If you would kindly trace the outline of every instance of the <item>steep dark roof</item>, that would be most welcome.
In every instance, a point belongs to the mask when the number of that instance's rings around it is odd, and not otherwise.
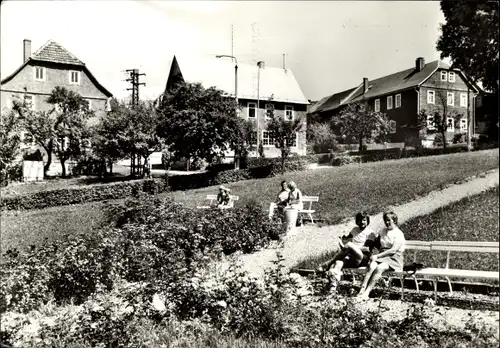
[[[49,40],[49,41],[39,48],[36,52],[32,54],[30,58],[35,60],[42,61],[58,63],[84,66],[85,64],[81,61],[59,44],[53,40]]]
[[[439,68],[449,69],[451,67],[444,62],[437,60],[425,65],[421,71],[417,72],[414,67],[407,69],[382,77],[369,81],[369,87],[367,92],[363,95],[363,83],[355,87],[329,96],[322,99],[327,99],[320,105],[316,105],[315,110],[311,109],[310,113],[317,112],[323,112],[333,110],[340,106],[359,101],[363,99],[368,99],[416,87],[425,81]]]

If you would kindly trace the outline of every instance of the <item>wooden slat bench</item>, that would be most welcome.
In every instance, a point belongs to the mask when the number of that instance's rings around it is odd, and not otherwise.
[[[304,206],[303,209],[299,210],[299,215],[302,214],[306,214],[311,221],[312,224],[314,224],[313,214],[316,212],[312,208],[312,203],[314,202],[318,202],[320,197],[316,196],[304,196],[303,195],[302,200]],[[277,204],[275,203],[270,203],[270,209],[269,214],[270,218],[273,214],[273,211],[277,209]],[[309,203],[306,210],[306,206],[305,208],[306,203]]]
[[[209,202],[208,205],[204,206],[197,206],[198,209],[207,209],[212,208],[217,206],[217,195],[215,194],[210,194],[206,196],[206,199],[210,201]],[[234,206],[234,201],[238,201],[240,196],[236,196],[230,195],[230,199],[228,205],[221,206],[221,208],[226,209],[233,208]]]
[[[418,251],[447,251],[446,264],[444,268],[434,268],[430,267],[419,270],[414,274],[410,275],[415,281],[417,292],[419,289],[417,279],[429,279],[433,280],[435,299],[437,299],[437,282],[439,278],[443,278],[447,280],[450,292],[452,292],[452,287],[450,278],[469,278],[493,280],[499,280],[499,271],[486,271],[459,269],[450,269],[449,264],[451,252],[497,253],[498,255],[500,248],[499,242],[484,242],[462,241],[434,241],[430,242],[406,240],[405,250],[406,258],[405,262],[408,263],[408,254],[410,250],[414,250],[413,257],[413,261],[417,262],[416,256]],[[399,271],[383,273],[389,278],[390,282],[392,278],[399,277],[401,282],[402,299],[404,295],[404,279],[409,275],[405,272]],[[364,274],[366,271],[366,267],[350,268],[343,269],[345,273],[358,274]]]
[[[313,214],[316,212],[312,208],[312,203],[314,202],[318,202],[319,200],[319,196],[304,196],[303,195],[302,200],[304,206],[302,210],[299,210],[299,215],[302,214],[306,214],[309,218],[310,219],[312,224],[314,224]],[[309,203],[308,207],[306,209],[306,203]]]

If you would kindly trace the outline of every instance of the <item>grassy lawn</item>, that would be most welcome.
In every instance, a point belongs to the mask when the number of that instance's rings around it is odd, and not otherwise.
[[[498,186],[481,194],[466,198],[460,201],[444,207],[428,215],[409,220],[400,226],[407,240],[419,240],[426,241],[439,240],[462,241],[499,241],[499,190]],[[498,271],[499,259],[499,254],[457,252],[452,252],[450,259],[450,268]],[[417,256],[417,261],[433,267],[444,267],[446,263],[446,252],[436,251],[432,252],[418,251]],[[295,267],[302,268],[313,268],[333,256],[334,252],[305,260],[298,263]],[[407,253],[407,262],[412,262],[414,250]]]
[[[253,199],[266,204],[274,200],[282,180],[294,180],[305,195],[319,196],[319,202],[313,206],[318,216],[329,224],[334,224],[353,216],[361,209],[367,210],[369,214],[378,213],[388,205],[396,205],[408,202],[446,185],[498,167],[498,149],[484,151],[378,162],[340,167],[323,168],[312,171],[296,172],[273,178],[249,180],[227,184],[231,189],[231,194],[239,196],[240,200],[234,204],[241,205]],[[216,193],[218,187],[206,187],[206,188],[165,193],[191,206],[204,205],[206,195]]]
[[[446,185],[498,167],[498,149],[484,151],[371,163],[351,166],[319,169],[310,171],[291,173],[284,176],[265,179],[242,181],[228,184],[234,195],[240,196],[240,200],[236,204],[241,205],[254,199],[265,204],[274,200],[281,180],[294,180],[305,195],[318,195],[321,199],[315,207],[320,217],[333,224],[345,218],[350,218],[361,209],[366,209],[371,214],[380,212],[388,205],[402,204]],[[31,244],[37,244],[45,238],[52,239],[64,234],[91,233],[103,223],[103,202],[94,202],[85,204],[49,208],[40,210],[13,212],[1,212],[1,247],[2,253],[10,247],[25,247]],[[216,186],[194,190],[166,193],[161,196],[170,196],[191,206],[205,204],[205,195],[217,191]]]
[[[15,212],[2,212],[1,221],[1,240],[0,249],[2,254],[10,248],[25,248],[31,245],[39,245],[45,240],[55,240],[66,234],[74,235],[81,233],[92,233],[100,227],[104,220],[103,208],[106,204],[102,202],[93,202],[85,204],[53,207],[39,210],[34,210]]]

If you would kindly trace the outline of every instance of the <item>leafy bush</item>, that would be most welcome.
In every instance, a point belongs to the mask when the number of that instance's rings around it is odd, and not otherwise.
[[[467,134],[465,133],[456,133],[453,137],[452,142],[453,144],[457,144],[462,143],[460,144],[466,143],[467,139]]]
[[[359,156],[352,156],[345,152],[343,153],[334,153],[331,155],[330,164],[334,166],[343,166],[355,163],[361,163],[361,157]]]
[[[92,185],[81,187],[73,187],[39,192],[9,197],[5,197],[1,202],[2,209],[10,210],[31,209],[37,209],[55,206],[81,203],[111,199],[118,199],[133,195],[137,195],[140,192],[155,193],[164,192],[167,188],[163,179],[148,179],[146,180],[137,180],[125,182]]]

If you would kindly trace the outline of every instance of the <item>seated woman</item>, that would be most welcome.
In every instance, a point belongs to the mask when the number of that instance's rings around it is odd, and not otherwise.
[[[335,281],[332,285],[332,290],[335,290],[338,281],[340,281],[343,267],[354,268],[367,264],[373,248],[376,237],[375,232],[369,227],[370,221],[370,216],[365,212],[360,212],[356,214],[355,221],[357,226],[352,229],[348,236],[344,236],[343,239],[351,239],[345,245],[340,241],[341,250],[330,260],[322,264],[318,267],[318,271],[328,271],[333,264],[335,264],[334,269],[330,271],[330,275]]]
[[[220,186],[219,188],[219,192],[217,196],[217,208],[222,208],[228,206],[230,201],[230,194],[229,196],[230,189],[223,186]]]
[[[281,182],[281,190],[278,194],[276,199],[275,202],[274,202],[270,204],[269,212],[269,216],[272,220],[274,213],[275,208],[277,208],[280,219],[283,216],[285,207],[288,205],[288,201],[289,191],[288,186],[286,181],[285,180]]]
[[[370,293],[374,286],[381,277],[384,272],[390,270],[402,270],[404,263],[404,258],[403,253],[405,249],[405,238],[403,233],[397,226],[398,218],[395,212],[392,209],[384,212],[383,217],[384,223],[386,227],[379,232],[378,243],[380,246],[380,251],[378,254],[370,256],[370,262],[359,293],[357,297],[361,299],[368,299]]]
[[[298,189],[296,184],[292,181],[291,180],[288,184],[289,191],[288,196],[288,205],[293,208],[300,210],[303,210],[302,194],[300,190]]]

